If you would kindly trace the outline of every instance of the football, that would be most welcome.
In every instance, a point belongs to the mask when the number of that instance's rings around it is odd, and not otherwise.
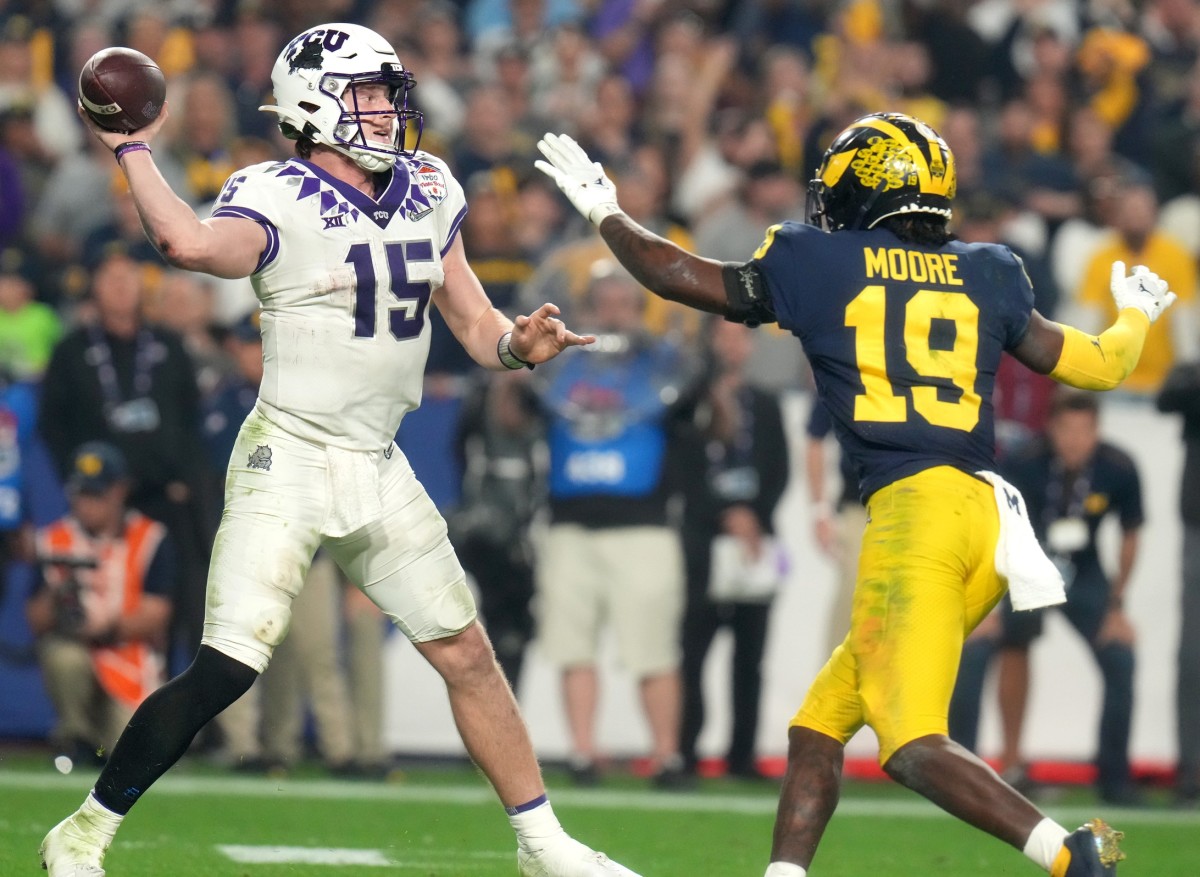
[[[113,47],[97,52],[84,64],[79,77],[79,99],[89,116],[101,127],[114,132],[131,133],[151,123],[158,117],[165,99],[165,79],[161,70],[152,59],[135,50],[123,47]]]

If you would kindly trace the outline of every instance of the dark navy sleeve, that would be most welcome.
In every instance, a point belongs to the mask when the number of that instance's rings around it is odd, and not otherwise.
[[[997,245],[995,249],[1004,262],[1009,280],[1000,285],[1004,299],[1002,312],[1005,318],[1005,350],[1011,350],[1022,340],[1028,329],[1034,304],[1034,293],[1033,286],[1023,261],[1008,248]]]
[[[813,400],[805,430],[808,437],[815,440],[823,440],[832,430],[833,426],[832,419],[826,405],[814,395]]]
[[[766,280],[774,312],[781,327],[797,333],[803,325],[802,306],[807,277],[817,272],[817,246],[830,240],[830,235],[815,227],[793,222],[786,222],[768,229],[766,237],[754,255]]]

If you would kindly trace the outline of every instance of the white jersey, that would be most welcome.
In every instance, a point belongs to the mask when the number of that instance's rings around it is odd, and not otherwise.
[[[380,451],[390,444],[405,413],[419,406],[429,343],[428,311],[431,293],[443,284],[443,260],[467,211],[463,190],[442,161],[421,152],[397,161],[389,187],[374,199],[302,159],[257,164],[232,175],[215,203],[212,216],[249,218],[265,227],[269,242],[251,279],[261,306],[264,370],[258,401],[269,418],[301,439],[351,450]]]

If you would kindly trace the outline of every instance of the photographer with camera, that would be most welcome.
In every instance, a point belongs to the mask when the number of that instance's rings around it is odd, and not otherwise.
[[[115,446],[104,442],[87,442],[76,450],[67,483],[70,510],[66,516],[35,533],[40,581],[25,606],[46,688],[59,718],[52,738],[60,753],[75,761],[100,762],[141,700],[165,681],[163,647],[172,606],[171,594],[175,576],[174,552],[163,525],[126,506],[131,483],[125,458]]]

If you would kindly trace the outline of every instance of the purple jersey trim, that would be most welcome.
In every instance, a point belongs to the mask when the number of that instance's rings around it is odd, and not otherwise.
[[[441,255],[443,259],[451,247],[467,212],[467,207],[465,203],[451,224],[447,237],[447,241],[441,250]]]
[[[392,171],[389,183],[378,199],[374,199],[353,186],[331,175],[317,165],[302,159],[292,159],[328,185],[381,228],[386,228],[394,214],[400,212],[409,193],[409,174],[407,166],[401,162],[397,162]]]
[[[279,233],[273,222],[259,212],[249,208],[238,206],[222,206],[213,211],[212,216],[217,217],[221,216],[248,219],[258,223],[263,227],[267,234],[268,240],[267,245],[262,252],[257,265],[252,273],[258,273],[274,261],[279,252]]]

